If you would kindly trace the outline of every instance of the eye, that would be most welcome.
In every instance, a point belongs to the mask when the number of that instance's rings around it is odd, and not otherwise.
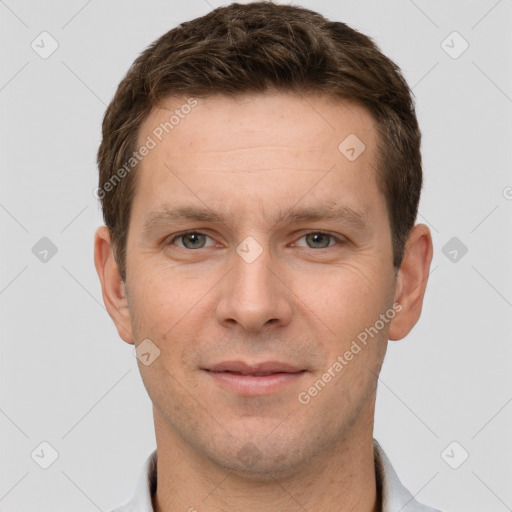
[[[169,245],[175,244],[180,247],[188,249],[200,249],[206,247],[207,241],[208,239],[212,241],[210,237],[202,233],[194,231],[190,231],[188,232],[182,233],[175,236],[170,240]],[[209,246],[213,245],[212,242]],[[182,243],[178,243],[179,240]]]
[[[327,233],[321,232],[311,232],[300,238],[299,240],[305,239],[306,246],[310,248],[321,249],[334,245],[341,241],[333,235]],[[304,247],[305,245],[297,243],[296,245]]]

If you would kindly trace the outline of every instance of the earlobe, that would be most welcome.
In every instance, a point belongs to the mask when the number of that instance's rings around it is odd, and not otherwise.
[[[406,245],[402,262],[396,279],[395,302],[401,304],[401,310],[391,322],[388,335],[390,340],[398,340],[404,338],[411,330],[417,322],[421,313],[433,252],[432,240],[429,228],[425,225],[421,224],[413,226]]]
[[[134,344],[129,313],[128,301],[125,284],[122,280],[117,264],[115,260],[109,231],[106,226],[100,226],[95,233],[94,246],[94,263],[101,283],[103,300],[107,310],[115,325],[121,338],[126,342],[130,344]]]

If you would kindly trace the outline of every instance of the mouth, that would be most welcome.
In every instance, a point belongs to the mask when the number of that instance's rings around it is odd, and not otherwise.
[[[203,369],[218,385],[230,391],[243,396],[252,396],[265,395],[275,393],[292,384],[297,382],[308,371],[299,367],[276,361],[269,361],[256,364],[249,364],[242,361],[227,361]]]

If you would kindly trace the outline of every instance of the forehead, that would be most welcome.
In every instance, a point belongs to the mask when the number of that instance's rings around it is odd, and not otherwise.
[[[375,170],[376,136],[373,117],[365,108],[355,103],[320,95],[297,95],[285,93],[265,93],[228,97],[219,95],[206,98],[168,98],[152,111],[140,128],[138,140],[139,148],[151,140],[152,149],[141,160],[137,170],[137,190],[134,203],[146,203],[139,210],[145,210],[156,205],[166,206],[174,195],[186,196],[195,201],[201,200],[224,207],[228,198],[231,205],[238,198],[240,208],[251,211],[251,200],[268,201],[260,210],[265,210],[274,202],[281,208],[287,208],[307,194],[304,199],[333,201],[341,195],[361,204],[347,205],[359,210],[366,205],[371,208],[376,198],[370,196],[378,194]]]
[[[158,144],[172,144],[174,150],[182,152],[196,152],[238,150],[248,150],[252,147],[261,149],[265,146],[274,146],[277,141],[284,147],[322,153],[327,149],[335,149],[348,135],[356,135],[366,147],[367,156],[371,151],[375,136],[373,118],[365,107],[352,101],[318,94],[303,95],[279,92],[269,92],[256,94],[245,94],[232,97],[217,95],[205,98],[167,98],[151,111],[139,130],[139,144],[143,143],[146,135],[151,134]]]

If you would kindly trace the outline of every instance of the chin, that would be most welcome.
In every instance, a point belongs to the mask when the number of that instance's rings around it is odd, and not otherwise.
[[[239,454],[228,460],[222,456],[221,466],[226,470],[242,479],[256,482],[267,483],[294,477],[302,471],[304,461],[298,460],[292,460],[289,455],[279,454],[260,454],[258,460],[246,461],[248,460],[241,460]]]
[[[216,466],[246,480],[257,482],[271,482],[289,478],[297,475],[310,465],[308,451],[313,452],[315,450],[308,450],[307,445],[304,441],[304,437],[288,432],[289,437],[275,436],[269,441],[269,430],[263,433],[239,436],[235,443],[232,438],[226,438],[220,443],[211,446],[204,452]]]

